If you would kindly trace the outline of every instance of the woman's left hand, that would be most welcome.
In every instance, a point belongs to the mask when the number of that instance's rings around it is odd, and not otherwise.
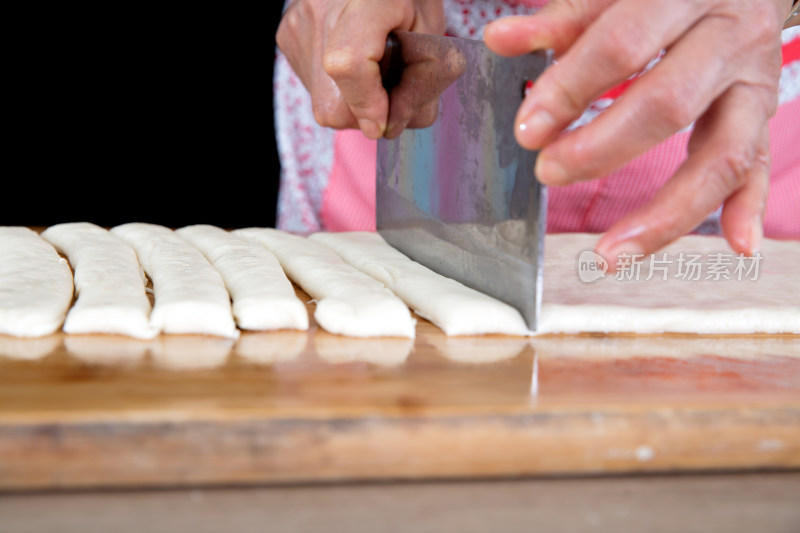
[[[553,49],[557,61],[538,79],[518,111],[515,137],[524,148],[540,150],[535,176],[546,185],[563,185],[604,176],[678,131],[693,125],[687,159],[650,203],[618,220],[598,243],[597,250],[614,267],[619,253],[651,253],[689,232],[722,204],[721,226],[734,252],[754,254],[760,246],[769,178],[769,152],[768,121],[776,110],[781,66],[781,30],[792,1],[786,0],[677,0],[670,2],[634,0],[553,0],[534,16],[501,18],[485,27],[484,42],[500,55],[518,55],[541,49]],[[666,53],[655,66],[634,80],[621,98],[588,125],[565,133],[565,129],[601,94],[642,71],[662,50]]]

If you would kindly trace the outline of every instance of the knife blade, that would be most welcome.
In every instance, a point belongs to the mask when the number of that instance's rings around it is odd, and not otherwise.
[[[431,126],[405,129],[398,137],[378,139],[376,177],[376,230],[395,248],[436,272],[515,307],[534,332],[541,305],[542,277],[547,198],[546,189],[533,176],[537,152],[521,148],[513,135],[514,119],[526,89],[552,63],[549,50],[516,57],[502,57],[491,52],[482,41],[397,31],[390,37],[380,70],[391,100],[402,89],[419,86],[420,91],[439,91],[438,114]],[[422,56],[430,62],[425,70],[433,80],[410,75],[409,63]]]

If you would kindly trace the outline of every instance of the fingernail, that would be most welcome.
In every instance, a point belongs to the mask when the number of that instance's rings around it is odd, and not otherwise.
[[[763,224],[762,220],[760,216],[755,216],[751,228],[751,233],[749,246],[750,254],[753,255],[757,254],[760,250],[763,238]]]
[[[559,185],[569,183],[569,177],[566,171],[560,163],[554,161],[545,154],[540,153],[537,158],[534,171],[537,179],[542,183],[548,185]]]
[[[383,129],[374,121],[367,119],[360,119],[358,122],[360,129],[365,136],[370,139],[376,139],[380,138],[383,134]]]
[[[539,148],[545,140],[550,134],[555,125],[552,115],[545,110],[541,109],[534,112],[521,122],[518,127],[517,136],[518,140],[522,146],[531,149]]]

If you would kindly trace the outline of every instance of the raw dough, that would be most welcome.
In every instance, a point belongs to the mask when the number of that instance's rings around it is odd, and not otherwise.
[[[41,236],[50,243],[63,255],[67,257],[74,271],[74,281],[77,300],[69,311],[63,326],[63,331],[70,334],[83,333],[99,333],[120,334],[142,339],[153,338],[159,332],[148,323],[151,306],[146,290],[146,278],[133,249],[106,229],[88,222],[78,222],[54,225],[42,232]]]
[[[237,234],[260,243],[265,246],[276,255],[287,275],[316,300],[315,319],[321,327],[332,333],[360,337],[393,336],[414,338],[415,332],[415,322],[407,306],[383,284],[344,262],[328,248],[307,238],[270,228],[246,228],[233,231]]]
[[[640,334],[670,332],[706,334],[800,333],[800,241],[764,240],[760,253],[761,259],[741,258],[741,265],[752,270],[749,276],[744,269],[736,272],[740,262],[722,237],[693,235],[684,236],[655,255],[644,257],[637,276],[635,261],[627,259],[627,266],[612,274],[590,270],[586,265],[600,236],[593,234],[548,234],[545,241],[545,255],[543,301],[537,333],[636,333]],[[698,258],[695,267],[689,267],[690,260]],[[599,275],[595,281],[581,281],[586,280]]]
[[[322,232],[311,235],[309,239],[327,246],[349,263],[389,287],[419,315],[429,320],[449,335],[507,334],[524,336],[530,333],[520,313],[509,305],[472,289],[456,281],[440,275],[409,258],[391,246],[377,232]]]
[[[110,231],[133,247],[142,266],[153,283],[154,295],[154,305],[150,317],[151,325],[161,332],[169,334],[201,334],[237,338],[239,334],[232,312],[230,298],[221,276],[208,261],[201,252],[176,235],[172,229],[160,225],[147,223],[128,223],[114,227]]]
[[[73,276],[67,261],[59,255],[55,248],[32,229],[20,226],[2,226],[0,230],[0,334],[24,337],[37,337],[52,334],[61,328],[74,296]]]
[[[308,326],[308,312],[303,302],[296,296],[294,288],[284,272],[277,258],[261,244],[243,238],[221,228],[209,225],[193,225],[177,229],[176,233],[203,253],[222,277],[232,299],[233,314],[239,327],[246,330],[262,330],[289,329],[306,330]]]

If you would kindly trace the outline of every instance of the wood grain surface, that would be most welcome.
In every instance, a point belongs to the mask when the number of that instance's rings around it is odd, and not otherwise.
[[[613,473],[788,469],[800,467],[800,336],[653,336],[449,337],[419,317],[416,339],[354,339],[329,334],[313,326],[308,332],[244,333],[237,341],[201,336],[162,336],[150,342],[111,336],[55,335],[40,339],[0,338],[0,490],[213,485]],[[313,314],[313,303],[298,290]]]

